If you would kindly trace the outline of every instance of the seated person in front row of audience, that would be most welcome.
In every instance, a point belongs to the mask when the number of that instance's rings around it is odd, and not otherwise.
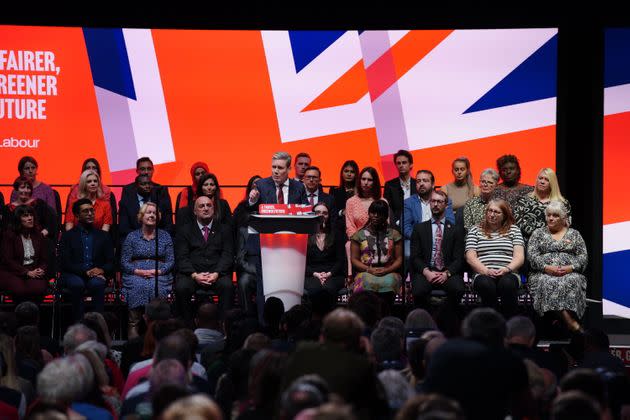
[[[332,228],[330,224],[330,208],[323,201],[315,205],[314,212],[319,215],[320,219],[319,228],[317,233],[309,235],[308,242],[306,262],[306,276],[304,286],[305,291],[309,294],[314,294],[323,290],[335,296],[344,284],[344,274],[345,260],[344,239],[340,237],[339,232]],[[309,170],[307,170],[304,179],[308,183]]]
[[[138,327],[142,314],[142,308],[155,297],[156,260],[158,275],[157,285],[159,297],[166,297],[172,289],[173,277],[172,271],[175,263],[172,238],[165,230],[157,229],[161,215],[155,203],[147,202],[141,206],[136,217],[141,223],[141,227],[127,235],[122,248],[121,257],[122,281],[122,293],[128,306],[129,314],[128,337],[132,338],[138,335]]]
[[[200,288],[211,288],[219,294],[219,306],[222,317],[232,304],[234,291],[231,278],[233,258],[233,234],[228,225],[219,223],[214,218],[214,206],[212,200],[206,196],[200,196],[195,201],[194,213],[196,218],[194,223],[187,224],[178,229],[175,245],[175,251],[179,269],[175,289],[178,312],[187,322],[191,322],[193,313],[190,302],[195,291]]]
[[[3,237],[1,249],[0,280],[0,289],[10,291],[13,296],[18,299],[29,296],[40,298],[46,291],[49,277],[47,276],[48,262],[50,251],[47,239],[41,234],[33,208],[26,205],[21,205],[16,207],[12,215],[13,220],[12,229],[8,230]]]
[[[125,238],[129,233],[138,229],[141,227],[141,221],[138,220],[138,214],[139,210],[146,202],[157,203],[160,214],[160,221],[158,227],[164,230],[171,235],[175,234],[172,217],[172,212],[170,199],[163,189],[152,183],[150,177],[144,173],[135,177],[135,194],[123,194],[119,204],[119,221],[120,243],[124,243]]]
[[[204,173],[199,179],[196,192],[196,197],[205,196],[211,199],[215,211],[214,218],[218,223],[232,225],[233,218],[231,209],[229,204],[225,199],[221,198],[221,189],[217,177],[212,173]],[[194,200],[188,206],[177,209],[176,218],[176,224],[177,228],[186,224],[193,223],[195,219],[194,214]]]
[[[524,242],[520,231],[515,224],[509,204],[503,199],[492,199],[487,205],[485,219],[478,225],[471,228],[466,237],[465,254],[467,262],[475,273],[473,279],[473,287],[481,299],[483,306],[497,307],[497,296],[501,297],[502,310],[507,319],[516,314],[517,307],[518,289],[520,285],[520,277],[517,272],[524,262]]]
[[[84,308],[83,295],[86,289],[92,297],[95,312],[102,312],[104,307],[104,293],[107,276],[113,275],[114,267],[114,248],[110,237],[106,232],[94,228],[94,208],[89,198],[80,198],[73,204],[72,211],[78,223],[73,228],[62,235],[60,244],[61,280],[64,286],[71,290],[73,317],[77,321],[83,317]]]
[[[431,289],[442,289],[446,291],[450,305],[456,307],[460,301],[465,291],[462,274],[464,267],[464,233],[462,225],[456,225],[446,219],[445,212],[448,198],[446,193],[442,191],[433,191],[430,202],[432,215],[430,220],[414,225],[411,242],[411,256],[412,292],[416,306],[428,308]]]

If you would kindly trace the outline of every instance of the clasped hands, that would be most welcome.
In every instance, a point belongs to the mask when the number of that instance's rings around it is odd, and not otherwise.
[[[86,275],[91,278],[94,277],[99,277],[104,278],[104,270],[101,268],[95,267],[91,269],[86,271]]]
[[[565,266],[552,266],[548,265],[550,266],[545,266],[544,271],[547,274],[554,276],[562,276],[570,273],[573,272],[573,268],[569,265]]]
[[[33,279],[37,278],[41,278],[45,275],[45,271],[41,268],[36,268],[36,269],[28,271],[26,273],[28,278],[32,278]]]
[[[386,274],[387,274],[386,271],[385,267],[373,267],[369,266],[366,271],[368,273],[377,276],[382,276]]]
[[[194,273],[191,275],[192,279],[196,281],[198,284],[203,285],[210,285],[214,284],[217,280],[219,276],[219,274],[215,272],[215,273],[206,272],[202,272],[200,273]]]
[[[429,283],[439,284],[443,284],[448,278],[447,274],[446,272],[434,271],[430,270],[426,267],[423,271],[423,274]]]
[[[332,272],[314,272],[312,276],[319,280],[322,285],[332,277]]]
[[[135,269],[134,272],[137,275],[144,278],[151,278],[155,276],[155,269]],[[158,275],[160,275],[162,270],[158,270]]]

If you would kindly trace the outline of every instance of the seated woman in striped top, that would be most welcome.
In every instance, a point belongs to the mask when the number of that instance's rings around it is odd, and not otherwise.
[[[520,282],[518,270],[524,263],[524,242],[520,230],[515,224],[510,205],[503,199],[493,199],[488,202],[484,218],[479,225],[472,227],[466,236],[465,256],[468,263],[474,271],[473,287],[480,297],[483,306],[497,307],[497,296],[501,296],[502,311],[506,319],[515,314],[517,310],[517,295]]]

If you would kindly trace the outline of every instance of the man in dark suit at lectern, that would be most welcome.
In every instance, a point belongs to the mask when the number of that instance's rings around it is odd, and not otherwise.
[[[177,309],[180,315],[188,322],[192,321],[193,309],[191,305],[191,298],[197,289],[202,288],[213,289],[219,296],[219,310],[223,318],[226,310],[230,309],[234,298],[232,279],[233,243],[233,234],[228,225],[217,223],[214,219],[214,207],[211,199],[205,196],[200,196],[194,203],[195,222],[184,225],[178,230],[175,245],[175,252],[179,267],[175,288]]]
[[[252,207],[261,204],[309,204],[304,186],[301,182],[289,179],[289,174],[291,167],[291,155],[285,152],[277,152],[272,157],[272,175],[267,178],[261,179],[256,182],[257,189],[252,189],[249,196],[249,205]]]
[[[432,216],[429,220],[414,225],[411,241],[411,255],[412,293],[414,297],[415,305],[428,309],[430,293],[432,289],[441,289],[446,291],[449,304],[456,308],[465,291],[462,274],[464,267],[464,233],[462,224],[457,225],[446,219],[445,212],[448,200],[446,193],[442,191],[434,191],[431,196],[430,203]]]

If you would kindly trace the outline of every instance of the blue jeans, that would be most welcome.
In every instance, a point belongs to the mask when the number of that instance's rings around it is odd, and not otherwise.
[[[93,311],[102,313],[104,309],[104,293],[106,284],[106,280],[101,277],[83,277],[70,273],[62,273],[61,279],[64,286],[70,290],[72,303],[72,310],[74,321],[77,322],[83,318],[84,310],[84,294],[86,290],[92,298]]]

